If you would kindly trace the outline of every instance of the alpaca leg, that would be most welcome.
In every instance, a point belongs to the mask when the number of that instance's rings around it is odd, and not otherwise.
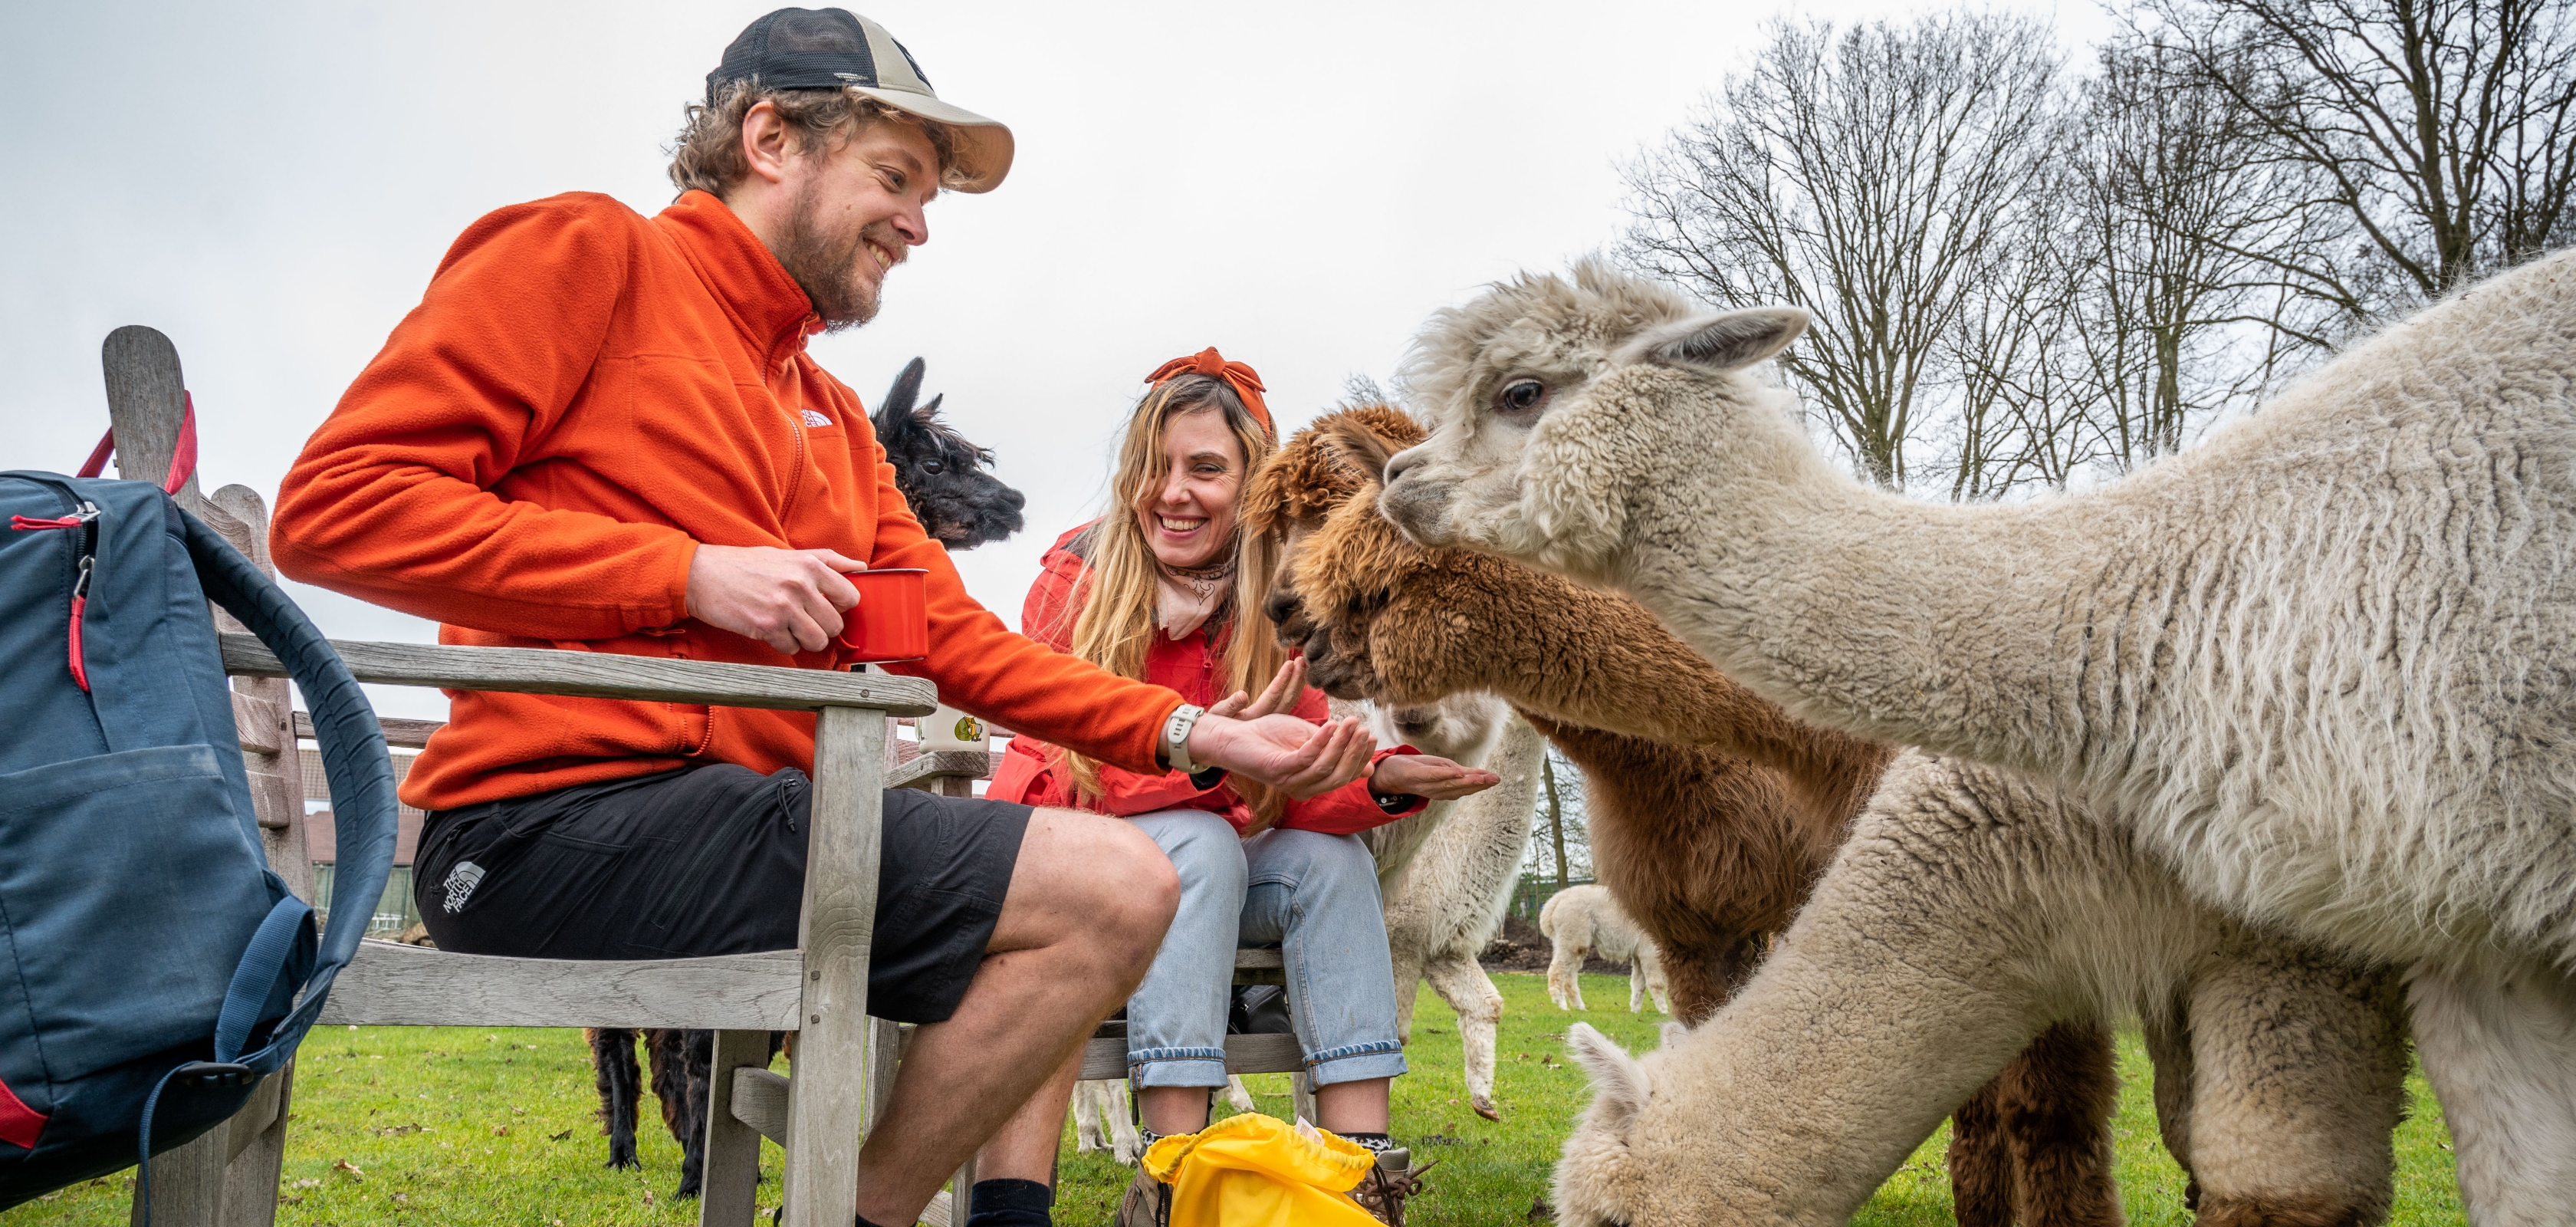
[[[1108,1080],[1084,1080],[1075,1085],[1072,1103],[1078,1154],[1093,1153],[1104,1149],[1102,1126],[1108,1116],[1104,1092]]]
[[[1663,967],[1660,949],[1649,941],[1640,945],[1636,972],[1642,976],[1644,990],[1653,1003],[1657,1011],[1669,1016],[1672,1012],[1668,979]],[[1632,1012],[1636,1012],[1636,1002],[1632,999]]]
[[[683,1151],[682,1174],[674,1195],[682,1199],[695,1198],[702,1192],[707,1140],[707,1114],[711,1100],[711,1074],[714,1032],[707,1029],[680,1030],[684,1076],[680,1079],[681,1107],[678,1120],[670,1125],[678,1136]]]
[[[595,1085],[600,1101],[599,1112],[604,1132],[609,1140],[608,1166],[616,1169],[641,1167],[636,1154],[635,1131],[638,1114],[641,1073],[635,1055],[636,1031],[622,1028],[595,1028],[584,1031],[591,1046],[595,1069]]]
[[[1641,1013],[1645,996],[1646,969],[1642,961],[1643,955],[1633,957],[1630,966],[1630,1010],[1632,1014]]]
[[[1101,1082],[1113,1158],[1123,1166],[1135,1167],[1145,1148],[1132,1111],[1129,1087],[1126,1079],[1109,1079]]]
[[[2190,1134],[2194,1074],[2190,1043],[2188,1002],[2186,997],[2169,1005],[2167,1016],[2146,1018],[2142,1029],[2144,1046],[2153,1071],[2153,1093],[2161,1139],[2169,1155],[2185,1173],[2184,1208],[2197,1210],[2201,1194],[2192,1153]]]
[[[1568,942],[1560,941],[1555,944],[1547,975],[1549,994],[1554,1005],[1560,1010],[1582,1010],[1579,995],[1579,970],[1583,956]]]
[[[2471,1221],[2481,1227],[2566,1221],[2569,1190],[2576,1189],[2576,978],[2544,968],[2441,968],[2424,966],[2409,975],[2415,1034],[2421,1060],[2455,1139],[2460,1190]]]
[[[1946,1159],[1952,1187],[1955,1219],[1959,1227],[2011,1227],[2013,1200],[2011,1156],[2005,1144],[1997,1101],[2000,1092],[2000,1077],[1982,1087],[1951,1114],[1952,1131]]]
[[[1393,972],[1397,1013],[1397,1034],[1400,1043],[1409,1044],[1414,1011],[1423,974],[1424,951],[1410,933],[1400,937],[1391,934],[1390,953]]]
[[[1225,1093],[1230,1108],[1238,1114],[1257,1111],[1257,1103],[1239,1075],[1229,1074]]]
[[[2191,1168],[2199,1188],[2198,1222],[2206,1227],[2383,1222],[2391,1209],[2395,1163],[2391,1133],[2403,1114],[2406,1028],[2396,975],[2267,936],[2248,934],[2225,950],[2231,957],[2203,974],[2191,988],[2189,1022],[2193,1091],[2188,1140]],[[2546,1212],[2520,1221],[2563,1222],[2563,1195],[2570,1184],[2552,1184]],[[2463,1191],[2469,1186],[2470,1146],[2460,1145]]]
[[[2116,1156],[2111,1127],[2120,1091],[2112,1033],[2098,1021],[2069,1021],[2050,1025],[1996,1078],[1996,1104],[2003,1137],[2012,1157],[2013,1207],[2021,1227],[2119,1227],[2126,1222],[2115,1182]]]
[[[1434,960],[1427,967],[1435,991],[1457,1012],[1464,1059],[1464,1076],[1472,1110],[1487,1120],[1502,1119],[1493,1097],[1498,1026],[1504,1005],[1501,995],[1472,955],[1455,955]]]

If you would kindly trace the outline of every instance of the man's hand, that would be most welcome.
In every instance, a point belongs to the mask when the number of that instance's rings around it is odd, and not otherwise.
[[[1303,693],[1306,683],[1306,665],[1302,657],[1293,657],[1286,661],[1257,701],[1240,691],[1206,708],[1208,714],[1250,721],[1276,712],[1292,712]]]
[[[699,544],[690,564],[686,596],[687,613],[699,621],[761,641],[784,654],[821,651],[844,626],[842,613],[858,604],[858,592],[841,574],[866,569],[866,564],[825,549],[791,550],[772,547],[734,547]]]
[[[1491,771],[1466,767],[1444,758],[1426,755],[1395,755],[1379,761],[1370,776],[1370,786],[1377,793],[1413,795],[1436,801],[1456,800],[1490,788],[1499,782],[1499,776]]]
[[[1357,718],[1312,725],[1290,714],[1269,714],[1248,721],[1212,714],[1202,716],[1189,734],[1189,754],[1192,761],[1222,767],[1270,785],[1299,800],[1318,795],[1360,778],[1375,750],[1374,738]]]

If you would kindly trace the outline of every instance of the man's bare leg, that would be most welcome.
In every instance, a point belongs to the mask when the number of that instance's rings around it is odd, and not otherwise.
[[[1080,1069],[1082,1054],[1080,1046],[978,1152],[977,1179],[1021,1179],[1052,1185],[1056,1157],[1060,1148],[1065,1117]]]
[[[886,1112],[860,1153],[857,1203],[860,1216],[884,1227],[908,1227],[954,1170],[1026,1106],[1040,1086],[1058,1081],[1069,1056],[1142,980],[1178,904],[1178,877],[1154,841],[1123,821],[1074,811],[1041,809],[1033,813],[989,952],[951,1019],[920,1028],[895,1083]],[[1059,1128],[1069,1088],[1048,1095]]]

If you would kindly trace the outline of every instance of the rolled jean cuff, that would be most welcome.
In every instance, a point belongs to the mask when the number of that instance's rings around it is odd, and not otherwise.
[[[1390,1041],[1344,1046],[1305,1056],[1303,1060],[1313,1086],[1320,1086],[1385,1077],[1401,1076],[1408,1071],[1400,1044]]]
[[[1222,1048],[1164,1047],[1130,1051],[1128,1059],[1131,1080],[1137,1087],[1185,1087],[1206,1088],[1221,1087],[1227,1085],[1226,1051]]]

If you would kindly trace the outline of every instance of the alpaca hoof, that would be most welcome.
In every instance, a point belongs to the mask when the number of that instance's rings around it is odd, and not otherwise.
[[[701,1178],[693,1176],[682,1180],[674,1191],[674,1198],[684,1200],[695,1199],[700,1196],[702,1184]]]
[[[606,1164],[608,1168],[615,1170],[632,1169],[641,1169],[640,1160],[632,1153],[622,1153],[612,1152]]]
[[[1500,1122],[1504,1117],[1490,1099],[1482,1097],[1471,1098],[1471,1107],[1477,1115],[1490,1121]]]

